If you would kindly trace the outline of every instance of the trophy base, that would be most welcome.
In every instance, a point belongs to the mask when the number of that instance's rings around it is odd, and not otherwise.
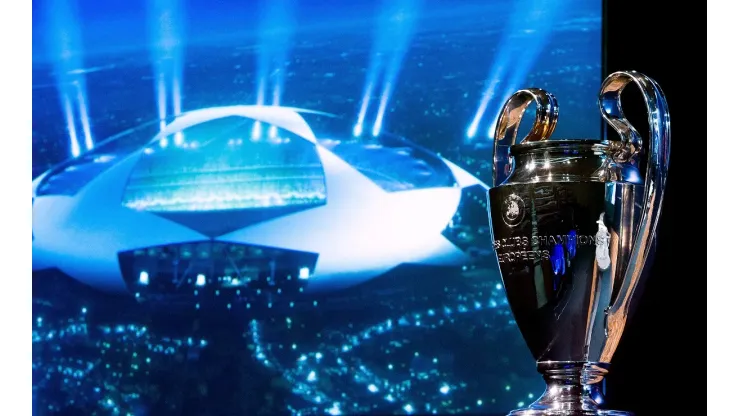
[[[545,393],[535,402],[528,407],[511,411],[508,416],[634,416],[630,412],[614,410],[608,410],[600,408],[600,404],[604,401],[603,389],[604,377],[607,373],[608,363],[578,362],[538,362],[538,370],[543,376],[547,385]]]
[[[615,410],[606,410],[602,409],[598,410],[589,410],[575,409],[571,410],[524,408],[511,411],[507,416],[634,416],[633,413]]]

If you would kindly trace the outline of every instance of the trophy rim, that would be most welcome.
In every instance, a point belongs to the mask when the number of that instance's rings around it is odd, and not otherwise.
[[[530,142],[517,144],[510,147],[510,151],[512,155],[542,151],[584,150],[602,152],[608,150],[609,145],[603,141],[592,139],[564,139],[562,140],[546,140],[534,142]]]

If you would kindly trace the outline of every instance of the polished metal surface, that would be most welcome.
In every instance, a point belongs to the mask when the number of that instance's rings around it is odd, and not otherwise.
[[[652,79],[635,72],[616,72],[604,81],[599,98],[602,116],[620,135],[620,141],[571,140],[548,141],[557,121],[557,102],[551,94],[539,89],[522,90],[513,95],[506,104],[497,122],[494,152],[494,187],[489,192],[489,209],[493,243],[512,312],[547,384],[547,392],[528,408],[512,411],[512,415],[623,415],[628,413],[601,409],[603,380],[622,335],[628,317],[634,308],[634,295],[650,255],[660,213],[668,163],[670,132],[668,109],[662,92]],[[649,112],[650,137],[646,145],[622,112],[620,97],[625,86],[633,82],[640,88]],[[537,105],[535,125],[522,144],[514,144],[521,116],[531,101]]]
[[[551,136],[555,129],[558,119],[559,107],[555,96],[541,89],[534,88],[517,91],[507,101],[499,116],[495,129],[496,142],[494,148],[494,186],[498,184],[510,174],[513,166],[513,160],[509,152],[509,148],[514,145],[521,120],[528,106],[533,102],[535,103],[535,121],[530,131],[521,143],[528,143],[546,140]]]

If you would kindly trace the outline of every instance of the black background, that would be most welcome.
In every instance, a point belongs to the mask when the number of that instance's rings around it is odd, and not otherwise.
[[[613,360],[610,374],[607,379],[607,408],[634,411],[637,416],[692,413],[691,408],[703,408],[705,403],[706,365],[706,189],[705,185],[707,148],[706,117],[706,4],[651,1],[605,1],[605,69],[607,74],[619,70],[636,70],[653,78],[662,88],[666,96],[671,115],[672,140],[670,165],[655,261],[636,310]],[[631,95],[625,90],[624,111],[643,136],[647,138],[647,119],[644,106],[636,93]]]

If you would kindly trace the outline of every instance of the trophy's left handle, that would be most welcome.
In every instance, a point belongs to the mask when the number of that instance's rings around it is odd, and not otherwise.
[[[612,157],[618,162],[630,162],[642,153],[646,153],[648,158],[646,172],[644,176],[644,199],[642,215],[636,232],[632,249],[621,289],[610,308],[607,316],[608,328],[622,329],[633,296],[655,237],[660,216],[669,161],[670,145],[670,117],[664,94],[656,82],[643,74],[633,71],[613,73],[603,82],[599,99],[602,116],[620,135],[621,142],[612,143],[613,149]],[[621,104],[621,93],[629,83],[635,83],[640,89],[648,111],[649,131],[648,149],[644,149],[640,136],[625,116]]]
[[[554,131],[558,120],[559,107],[555,96],[544,90],[537,88],[530,88],[517,91],[507,100],[496,121],[493,152],[493,187],[497,186],[505,180],[511,172],[512,166],[512,161],[508,153],[508,148],[516,143],[517,134],[523,115],[530,103],[534,102],[536,106],[535,121],[530,131],[521,143],[548,140]],[[504,141],[506,155],[500,155],[499,141]],[[505,161],[501,167],[496,166],[501,161]]]

